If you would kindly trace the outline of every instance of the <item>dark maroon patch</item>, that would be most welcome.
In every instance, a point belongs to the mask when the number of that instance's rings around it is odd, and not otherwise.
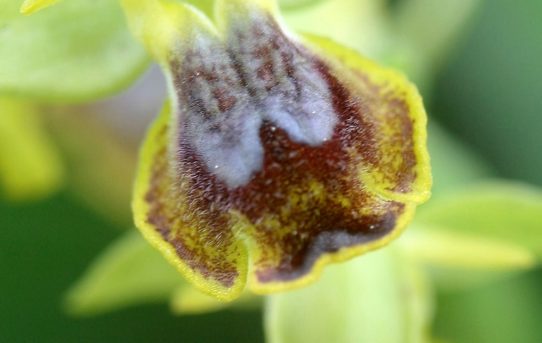
[[[382,238],[394,229],[396,217],[402,213],[404,205],[390,201],[384,204],[388,210],[381,216],[367,216],[359,217],[332,201],[314,201],[309,207],[292,212],[284,226],[294,222],[298,224],[296,232],[279,240],[275,233],[258,224],[264,215],[278,211],[288,203],[288,192],[292,185],[299,185],[309,176],[321,182],[329,194],[343,194],[359,206],[363,206],[371,195],[353,190],[353,180],[344,178],[350,166],[361,161],[352,161],[348,149],[355,149],[363,162],[372,165],[378,163],[373,123],[363,119],[368,116],[361,100],[352,95],[331,73],[329,69],[323,62],[319,62],[319,70],[328,82],[333,98],[333,105],[340,121],[331,140],[319,147],[314,147],[293,142],[284,131],[266,122],[259,132],[265,152],[263,169],[245,186],[230,190],[208,170],[189,144],[181,137],[178,147],[178,158],[182,167],[181,173],[190,179],[191,188],[198,190],[202,197],[191,199],[191,206],[205,217],[211,231],[221,232],[229,228],[225,214],[229,209],[236,209],[245,215],[258,228],[257,243],[270,248],[278,243],[282,250],[283,258],[279,265],[258,270],[258,278],[263,282],[294,279],[308,273],[319,255],[337,251],[341,248],[362,244]],[[262,260],[254,263],[265,266],[267,262]]]

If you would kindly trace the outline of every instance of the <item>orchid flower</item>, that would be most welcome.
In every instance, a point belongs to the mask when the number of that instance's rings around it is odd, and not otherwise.
[[[213,20],[188,4],[172,1],[127,1],[123,3],[132,30],[162,67],[169,82],[171,100],[151,129],[142,150],[133,204],[136,224],[146,238],[183,274],[202,290],[224,300],[237,298],[247,283],[252,291],[265,294],[303,286],[316,279],[326,264],[345,260],[382,246],[397,236],[412,218],[416,205],[428,199],[431,181],[428,154],[426,150],[426,115],[418,91],[400,73],[381,67],[352,51],[323,38],[297,35],[282,23],[275,0],[252,0],[216,1]]]

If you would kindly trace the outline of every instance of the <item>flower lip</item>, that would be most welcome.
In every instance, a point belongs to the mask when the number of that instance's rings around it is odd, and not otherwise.
[[[144,147],[134,202],[137,227],[183,273],[204,290],[223,299],[232,299],[242,291],[247,280],[254,291],[264,293],[301,286],[315,279],[325,264],[344,260],[381,246],[398,235],[412,217],[415,206],[428,195],[430,180],[425,138],[425,113],[416,89],[396,73],[377,66],[348,50],[323,40],[294,38],[280,26],[264,0],[217,2],[222,8],[218,32],[181,4],[187,28],[171,45],[162,64],[171,81],[173,104],[157,122]]]

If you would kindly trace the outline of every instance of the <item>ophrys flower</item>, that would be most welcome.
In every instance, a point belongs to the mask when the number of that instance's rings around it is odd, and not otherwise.
[[[425,111],[416,89],[398,73],[378,66],[352,51],[321,38],[299,36],[289,31],[280,20],[275,0],[217,0],[213,22],[192,6],[172,1],[136,1],[124,0],[132,29],[162,66],[170,82],[171,100],[149,133],[142,154],[134,201],[136,224],[153,244],[192,281],[202,289],[223,299],[234,299],[243,289],[247,279],[252,290],[259,293],[268,293],[302,285],[315,279],[325,264],[347,259],[383,245],[398,235],[412,217],[416,205],[428,198],[430,185],[429,161],[425,146]]]

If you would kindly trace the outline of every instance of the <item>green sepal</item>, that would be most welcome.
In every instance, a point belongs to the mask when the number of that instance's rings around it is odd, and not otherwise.
[[[0,93],[46,102],[77,102],[91,100],[112,94],[126,87],[135,80],[148,65],[149,60],[143,49],[131,36],[126,26],[120,6],[116,1],[106,0],[72,0],[63,2],[49,9],[30,16],[20,15],[19,10],[20,2],[11,0],[0,0],[0,25],[2,29],[0,40]]]
[[[536,255],[523,246],[505,241],[492,239],[487,237],[462,233],[436,227],[424,227],[420,225],[413,225],[397,242],[406,254],[414,258],[424,265],[439,289],[450,290],[457,290],[476,286],[511,276],[534,267],[537,262]]]
[[[72,288],[67,295],[66,301],[67,309],[71,313],[81,315],[94,315],[138,304],[166,301],[172,295],[175,290],[185,284],[184,280],[162,257],[158,252],[151,248],[145,240],[135,231],[130,231],[125,234],[102,254],[89,268],[82,277]]]
[[[416,223],[429,227],[447,229],[455,233],[468,234],[478,237],[484,237],[522,246],[542,257],[542,191],[534,186],[501,180],[495,180],[471,185],[467,188],[449,195],[445,198],[434,201],[421,208],[416,218]]]
[[[432,313],[432,303],[431,292],[420,270],[406,258],[390,247],[343,264],[328,268],[319,282],[301,290],[270,296],[266,305],[265,327],[268,343],[316,343],[341,342],[345,343],[364,342],[395,343],[404,342],[426,342]]]
[[[60,155],[47,131],[39,108],[29,104],[6,98],[0,98],[0,191],[10,200],[28,200],[41,198],[55,191],[62,185],[64,177],[64,169]]]
[[[501,278],[532,268],[539,263],[542,252],[542,193],[534,187],[507,181],[492,181],[482,183],[472,184],[454,193],[448,193],[448,197],[436,198],[419,210],[412,229],[403,236],[399,243],[406,252],[428,266],[434,279],[440,287],[448,289],[464,288]]]
[[[172,312],[179,315],[192,315],[218,311],[226,308],[241,309],[253,309],[261,306],[261,298],[247,292],[236,301],[231,303],[222,302],[213,297],[202,293],[186,282],[182,276],[162,258],[160,254],[147,243],[141,235],[134,231],[129,231],[122,236],[107,249],[89,268],[77,283],[71,288],[66,297],[66,305],[68,312],[77,315],[96,315],[136,305],[158,302],[169,302]]]

